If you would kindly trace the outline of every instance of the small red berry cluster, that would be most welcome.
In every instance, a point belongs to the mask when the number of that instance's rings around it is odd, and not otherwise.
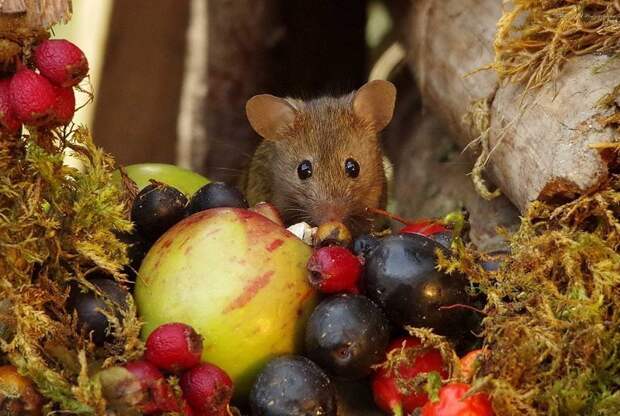
[[[476,361],[483,351],[479,349],[470,352],[459,360],[460,381],[453,381],[437,387],[437,401],[430,401],[426,390],[414,388],[417,378],[422,375],[434,372],[443,379],[448,377],[447,367],[439,350],[432,348],[424,348],[420,339],[410,336],[396,338],[390,345],[386,353],[386,361],[378,367],[372,377],[371,385],[374,399],[377,406],[388,414],[395,416],[410,415],[417,411],[422,416],[457,416],[462,415],[493,416],[492,406],[488,396],[484,393],[478,393],[464,397],[471,387],[470,383],[478,363]]]
[[[229,376],[219,367],[201,360],[203,345],[202,337],[190,326],[182,323],[167,323],[156,328],[147,338],[144,359],[128,363],[125,366],[139,381],[146,394],[146,400],[138,406],[143,414],[157,414],[163,412],[176,412],[188,416],[224,416],[228,414],[228,407],[233,391],[233,383]],[[164,374],[170,374],[180,376],[179,382],[183,395],[182,401],[176,397]]]
[[[0,80],[0,129],[6,133],[16,134],[20,132],[22,124],[31,126],[52,128],[68,124],[72,120],[75,109],[75,101],[74,88],[88,73],[89,68],[87,59],[82,51],[74,44],[64,39],[47,39],[36,46],[32,58],[32,69],[20,62],[16,73],[9,77]]]

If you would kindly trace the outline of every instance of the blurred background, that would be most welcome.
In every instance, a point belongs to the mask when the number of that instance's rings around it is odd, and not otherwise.
[[[398,202],[398,213],[407,217],[437,217],[464,207],[471,213],[472,239],[483,247],[493,248],[501,239],[496,236],[496,225],[511,227],[518,221],[518,212],[503,196],[488,203],[477,195],[471,183],[472,154],[464,152],[451,132],[434,115],[432,109],[424,109],[418,90],[408,41],[412,36],[410,0],[130,0],[73,0],[73,17],[69,24],[55,28],[55,36],[69,38],[81,47],[89,58],[95,102],[77,113],[78,121],[90,126],[96,141],[123,165],[146,162],[173,163],[207,175],[210,179],[234,182],[248,161],[259,139],[246,120],[244,108],[247,99],[259,93],[308,98],[320,95],[346,93],[375,78],[388,79],[396,85],[398,92],[395,117],[383,134],[384,149],[395,166],[395,192]]]
[[[238,168],[247,154],[252,152],[257,140],[246,123],[243,105],[250,96],[261,92],[308,97],[324,94],[342,94],[359,87],[365,82],[382,49],[386,49],[393,27],[390,10],[381,0],[310,1],[260,0],[255,1],[159,0],[155,1],[73,0],[73,17],[69,24],[57,26],[54,31],[56,36],[71,39],[83,49],[89,58],[95,103],[78,112],[78,120],[92,127],[97,141],[116,157],[119,163],[157,162],[178,163],[220,179],[230,179],[225,168]],[[222,161],[221,149],[239,150]]]

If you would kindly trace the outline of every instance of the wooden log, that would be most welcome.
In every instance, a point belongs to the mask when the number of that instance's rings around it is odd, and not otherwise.
[[[488,202],[477,194],[470,177],[466,174],[472,170],[473,162],[470,154],[461,152],[456,140],[434,114],[422,111],[418,104],[418,93],[413,80],[407,77],[405,71],[399,71],[392,79],[398,88],[397,109],[390,126],[386,131],[383,138],[384,147],[395,167],[394,192],[398,199],[396,212],[402,217],[410,219],[433,217],[441,217],[451,212],[465,208],[469,214],[469,238],[480,250],[489,251],[504,248],[504,238],[498,234],[498,227],[510,230],[517,229],[519,222],[519,213],[515,206],[503,195]]]
[[[470,178],[467,174],[472,169],[473,161],[467,154],[461,152],[452,136],[432,114],[419,113],[408,117],[410,131],[401,144],[398,156],[394,159],[395,167],[395,193],[399,200],[397,212],[400,216],[411,219],[419,218],[440,217],[463,208],[469,213],[470,239],[481,251],[490,251],[504,248],[504,238],[498,234],[498,227],[514,231],[519,223],[519,213],[515,206],[503,195],[488,202],[477,194]]]
[[[5,0],[0,2],[0,31],[5,32],[5,30],[22,32],[26,30],[38,29],[39,30],[46,30],[55,24],[60,23],[65,23],[70,19],[72,12],[72,4],[71,0]]]
[[[176,146],[176,124],[184,62],[185,34],[189,13],[189,0],[169,2],[164,1],[132,0],[115,2],[111,13],[107,44],[96,103],[93,126],[93,134],[97,143],[113,155],[119,164],[150,162],[174,163]]]
[[[487,172],[502,191],[520,210],[524,210],[529,202],[536,199],[571,198],[595,188],[609,176],[608,163],[590,144],[619,140],[611,126],[606,126],[600,121],[614,109],[600,109],[596,103],[617,86],[620,79],[620,61],[604,56],[587,55],[569,59],[556,81],[536,91],[524,94],[522,85],[501,83],[491,70],[468,74],[494,61],[493,41],[497,23],[502,11],[502,3],[496,0],[417,0],[413,5],[408,18],[406,40],[410,52],[409,65],[415,73],[425,107],[436,114],[450,129],[463,147],[481,133],[473,131],[462,121],[474,101],[484,99],[489,103],[490,128],[488,132],[488,147],[493,150],[488,162]],[[604,71],[592,70],[604,65]]]

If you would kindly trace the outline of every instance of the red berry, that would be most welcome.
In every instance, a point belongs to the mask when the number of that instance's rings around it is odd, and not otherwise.
[[[190,326],[182,323],[168,323],[160,326],[153,331],[146,340],[146,347],[145,358],[159,368],[168,371],[176,372],[191,368],[199,364],[203,348],[202,339],[198,333]]]
[[[195,414],[190,405],[184,399],[183,404],[181,410],[181,414],[184,416],[195,416]]]
[[[212,416],[223,416],[227,414],[227,409],[233,393],[233,386],[232,381],[228,375],[218,367],[208,363],[204,363],[199,366],[195,367],[183,374],[179,382],[185,398],[197,415]]]
[[[17,133],[21,127],[21,122],[17,119],[11,106],[10,89],[10,78],[0,80],[0,124],[5,131],[12,134]]]
[[[401,233],[411,233],[420,234],[425,236],[429,236],[440,233],[449,231],[450,230],[438,221],[432,220],[421,220],[416,222],[408,224],[399,231]]]
[[[64,88],[60,87],[54,87],[56,95],[56,100],[52,111],[53,115],[53,123],[59,125],[65,125],[72,121],[75,110],[75,95],[72,87],[68,87]]]
[[[408,360],[396,365],[395,370],[389,370],[384,367],[380,367],[375,374],[372,381],[372,387],[374,399],[377,405],[386,412],[393,412],[398,415],[404,409],[407,414],[424,405],[428,400],[426,392],[404,391],[399,388],[397,378],[406,381],[415,379],[418,374],[423,373],[437,372],[442,377],[446,378],[447,374],[440,352],[434,349],[422,349],[420,340],[413,337],[402,337],[393,341],[388,348],[388,354],[394,351],[398,355],[401,349],[404,353],[397,356],[399,360],[406,357]],[[413,354],[410,358],[409,354]]]
[[[333,293],[344,292],[357,293],[357,284],[361,274],[362,269],[360,260],[347,249],[339,246],[329,246],[327,247],[322,247],[314,251],[307,264],[307,268],[311,272],[309,279],[311,284],[320,291],[326,293]]]
[[[56,85],[62,87],[68,87],[77,85],[86,75],[89,69],[87,60],[83,52],[75,44],[63,39],[44,40],[36,49],[34,56],[34,61],[41,74],[47,78]]]
[[[477,393],[467,398],[462,399],[471,386],[463,383],[452,383],[443,386],[439,391],[439,401],[435,403],[430,401],[426,403],[422,409],[421,416],[494,416],[494,412],[488,396],[483,393]]]
[[[162,411],[166,412],[178,411],[180,407],[179,402],[175,396],[172,389],[160,371],[152,364],[144,360],[131,362],[126,364],[125,368],[138,378],[143,389],[147,392],[145,401],[139,405],[140,411],[144,414],[149,414]]]
[[[11,79],[9,87],[12,108],[18,120],[29,125],[37,126],[47,124],[52,115],[52,110],[56,100],[56,95],[52,84],[46,78],[27,68],[21,68]]]
[[[446,247],[450,247],[453,236],[451,230],[437,220],[421,220],[409,224],[402,228],[398,233],[404,234],[402,233],[418,234],[432,239]]]

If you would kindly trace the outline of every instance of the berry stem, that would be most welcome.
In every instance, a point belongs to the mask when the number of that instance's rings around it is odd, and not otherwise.
[[[395,403],[391,408],[392,412],[392,416],[404,416],[403,409],[401,403]]]
[[[452,305],[441,306],[437,309],[442,310],[447,310],[457,308],[461,308],[468,309],[474,311],[483,315],[488,315],[488,314],[481,310],[472,306],[464,304],[454,304]]]
[[[403,224],[408,225],[412,222],[408,220],[395,214],[389,213],[389,212],[382,209],[370,207],[366,207],[366,211],[374,213],[394,220]]]

